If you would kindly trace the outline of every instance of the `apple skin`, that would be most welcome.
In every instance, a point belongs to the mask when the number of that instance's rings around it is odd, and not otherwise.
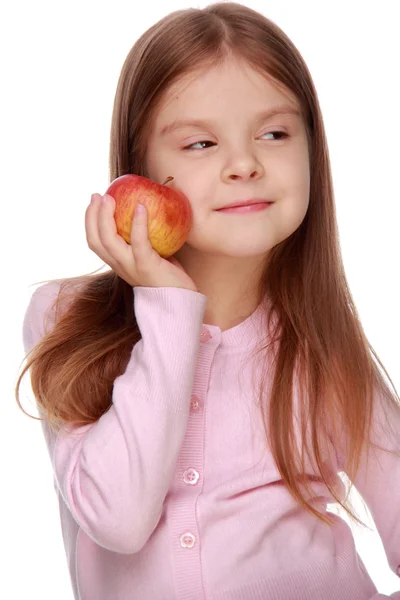
[[[114,179],[105,193],[111,195],[115,201],[115,207],[114,218],[118,233],[127,243],[131,245],[131,231],[135,208],[138,203],[143,204],[147,210],[149,240],[153,248],[161,257],[166,258],[170,257],[182,247],[186,240],[192,225],[193,214],[189,200],[183,193],[164,184],[174,178],[169,176],[163,184],[159,184],[145,177],[132,174],[126,174]]]

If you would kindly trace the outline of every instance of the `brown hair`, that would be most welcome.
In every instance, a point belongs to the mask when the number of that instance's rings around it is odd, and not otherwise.
[[[358,470],[361,454],[371,444],[370,435],[375,403],[379,400],[381,407],[399,410],[400,399],[393,383],[366,337],[347,283],[340,251],[329,156],[321,112],[311,76],[298,50],[278,26],[261,14],[240,4],[225,2],[210,5],[203,9],[193,8],[172,12],[148,29],[133,46],[124,62],[117,87],[113,111],[110,142],[110,181],[128,172],[146,176],[144,168],[147,136],[152,119],[166,89],[181,76],[208,66],[217,66],[230,57],[240,59],[293,92],[300,103],[308,135],[311,175],[309,207],[304,220],[294,233],[271,250],[261,281],[260,298],[268,294],[271,304],[269,319],[277,317],[275,370],[270,397],[264,399],[262,414],[266,437],[282,478],[295,499],[306,509],[329,525],[331,521],[307,501],[299,486],[304,467],[304,454],[315,456],[320,474],[332,495],[354,520],[367,527],[357,516],[349,498],[340,498],[331,483],[322,454],[322,446],[330,435],[338,447],[345,448],[345,471],[351,481]],[[27,355],[30,359],[17,381],[16,395],[19,406],[18,391],[23,374],[31,367],[31,386],[41,412],[54,430],[64,422],[80,426],[97,421],[112,405],[112,389],[115,378],[124,373],[133,347],[141,338],[134,310],[133,288],[112,271],[96,275],[90,274],[61,281],[59,295],[51,309],[55,309],[55,325]],[[301,454],[295,444],[293,377],[297,378],[301,400],[300,423],[302,435]],[[384,380],[373,357],[379,362],[391,383],[393,392]],[[267,368],[259,388],[262,401]],[[310,429],[312,453],[306,439],[306,429]],[[69,299],[69,305],[62,314],[61,304]]]

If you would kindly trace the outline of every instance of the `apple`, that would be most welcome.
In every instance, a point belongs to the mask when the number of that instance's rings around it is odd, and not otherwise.
[[[111,195],[115,201],[114,218],[118,233],[129,245],[135,208],[138,203],[142,204],[147,208],[148,228],[148,236],[152,247],[161,257],[166,258],[170,257],[182,247],[186,240],[192,225],[192,209],[188,199],[181,191],[166,186],[175,177],[169,176],[163,184],[159,184],[145,177],[132,174],[126,174],[114,179],[105,193]]]

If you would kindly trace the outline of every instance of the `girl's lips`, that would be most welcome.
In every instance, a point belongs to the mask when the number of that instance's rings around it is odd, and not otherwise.
[[[251,204],[251,205],[218,209],[217,212],[230,213],[247,213],[258,212],[265,209],[269,207],[273,203],[266,202],[261,203]]]

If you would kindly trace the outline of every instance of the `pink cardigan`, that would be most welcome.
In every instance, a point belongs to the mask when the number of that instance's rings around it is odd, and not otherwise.
[[[267,332],[263,304],[241,324],[222,332],[220,327],[202,324],[207,297],[197,292],[175,288],[134,287],[134,305],[142,339],[134,346],[125,372],[114,380],[111,408],[95,423],[72,432],[70,427],[53,437],[44,421],[42,425],[51,463],[67,560],[75,600],[372,600],[389,597],[379,594],[357,553],[350,527],[335,514],[335,524],[331,529],[301,508],[287,491],[269,451],[251,379],[251,362],[247,360],[260,332]],[[370,509],[383,543],[391,569],[400,576],[400,461],[383,452],[370,460],[368,471],[363,464],[354,483]],[[24,318],[23,341],[27,353],[44,334],[44,313],[58,293],[58,285],[53,282],[40,286],[32,296]],[[324,484],[317,481],[312,485],[317,497],[314,504],[322,509],[334,501]],[[396,412],[391,421],[397,434],[393,440],[380,437],[378,442],[400,451],[400,413]],[[341,449],[335,448],[333,459],[333,478],[342,470]],[[400,591],[390,596],[400,600]]]

